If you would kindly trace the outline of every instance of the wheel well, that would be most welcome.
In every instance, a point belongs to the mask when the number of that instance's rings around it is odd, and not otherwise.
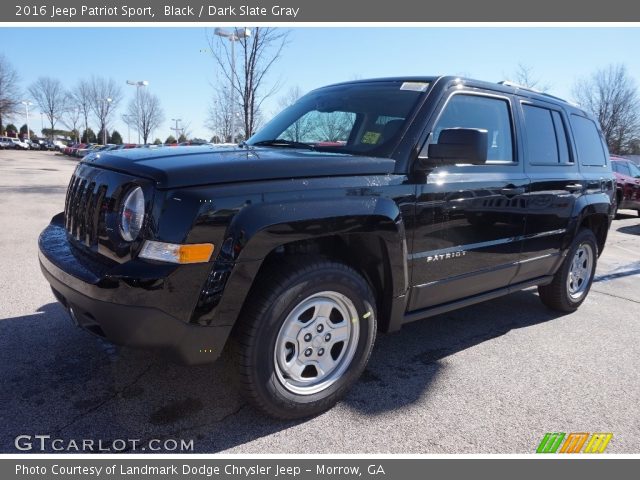
[[[583,219],[580,225],[580,228],[587,228],[591,230],[596,237],[598,246],[598,256],[602,252],[606,241],[608,230],[608,217],[604,214],[595,214],[587,216]]]
[[[264,260],[254,280],[254,286],[260,279],[261,275],[267,270],[282,265],[283,257],[297,256],[314,256],[344,263],[352,268],[365,278],[372,290],[376,299],[378,316],[378,329],[385,331],[390,318],[392,290],[392,280],[388,252],[382,239],[374,235],[354,234],[336,235],[293,242],[279,246],[270,252]]]

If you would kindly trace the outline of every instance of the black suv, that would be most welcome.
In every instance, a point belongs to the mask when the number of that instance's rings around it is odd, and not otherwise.
[[[77,325],[121,345],[159,347],[192,364],[216,360],[229,340],[237,356],[242,384],[250,401],[266,413],[290,419],[315,414],[332,406],[358,378],[367,363],[377,331],[391,332],[407,323],[537,285],[543,304],[565,313],[575,310],[587,296],[612,217],[615,181],[599,126],[585,111],[562,100],[508,83],[495,84],[452,77],[422,77],[362,80],[325,87],[309,93],[237,148],[196,147],[120,150],[87,157],[77,167],[68,186],[64,212],[55,216],[39,238],[41,268],[55,295]]]

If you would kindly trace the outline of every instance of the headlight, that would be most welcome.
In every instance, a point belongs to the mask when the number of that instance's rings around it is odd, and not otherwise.
[[[134,241],[138,236],[142,227],[144,215],[144,195],[141,187],[136,187],[127,194],[121,208],[120,229],[120,234],[125,241]]]

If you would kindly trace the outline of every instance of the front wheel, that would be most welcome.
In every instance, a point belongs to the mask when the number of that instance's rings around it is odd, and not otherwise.
[[[550,284],[538,287],[540,298],[545,305],[552,309],[564,312],[574,312],[586,298],[590,289],[596,269],[598,250],[596,238],[592,231],[588,229],[581,229],[576,236],[570,249],[563,263]]]
[[[375,339],[376,327],[375,301],[369,285],[355,270],[343,264],[324,260],[298,261],[284,267],[270,269],[258,279],[259,284],[247,301],[237,331],[240,377],[246,396],[257,408],[274,417],[289,419],[301,418],[317,414],[332,407],[356,381],[366,366]]]

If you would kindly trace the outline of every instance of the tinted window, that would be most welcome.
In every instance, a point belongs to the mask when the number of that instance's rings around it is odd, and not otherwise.
[[[615,162],[616,167],[617,167],[616,171],[621,174],[624,175],[629,176],[631,175],[630,170],[628,166],[625,162]]]
[[[640,169],[636,164],[629,162],[627,165],[630,170],[631,176],[637,178],[639,178],[640,176]]]
[[[459,94],[453,96],[447,104],[435,127],[430,142],[436,144],[441,131],[450,128],[471,128],[484,129],[488,131],[488,148],[487,161],[513,162],[513,146],[511,120],[508,102],[504,100],[474,95],[467,95]]]
[[[606,153],[604,150],[600,135],[595,123],[590,119],[576,115],[571,115],[571,123],[574,133],[577,151],[580,163],[586,166],[602,166],[606,165]]]
[[[525,120],[527,144],[527,156],[529,163],[536,164],[558,164],[560,158],[557,138],[556,137],[556,129],[552,115],[550,110],[529,105],[523,105]]]
[[[428,90],[429,84],[425,82],[380,81],[382,82],[360,82],[326,87],[309,93],[284,110],[248,140],[248,144],[258,146],[262,145],[281,148],[304,147],[301,143],[307,144],[308,148],[318,150],[345,153],[364,154],[372,156],[389,156],[397,144],[408,121]]]

